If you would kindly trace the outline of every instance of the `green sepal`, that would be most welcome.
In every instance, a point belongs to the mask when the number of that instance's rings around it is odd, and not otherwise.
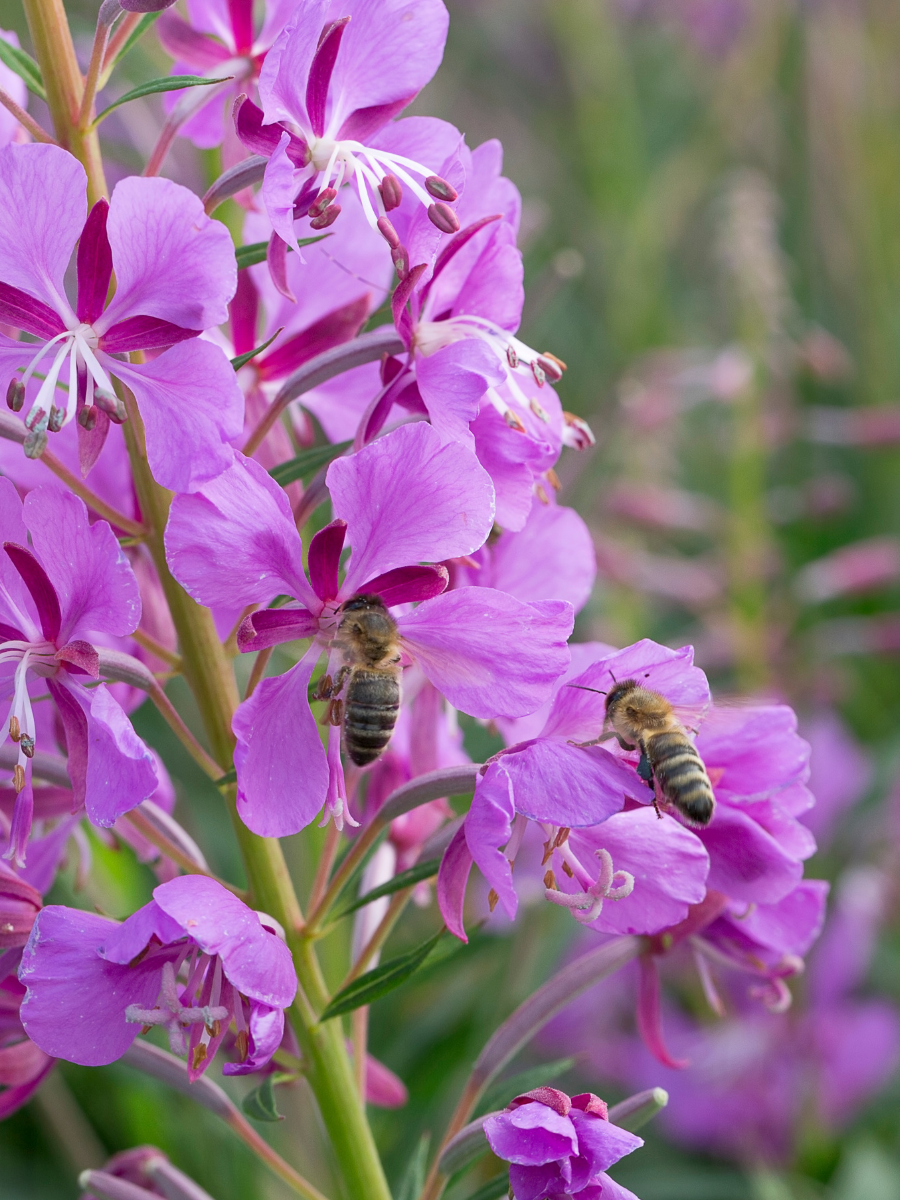
[[[264,262],[267,256],[268,242],[264,241],[245,245],[235,248],[238,269],[243,269]],[[330,234],[321,234],[303,239],[299,239],[297,245],[301,248],[318,242],[330,236]],[[293,246],[288,245],[288,249],[293,251]]]
[[[248,362],[268,348],[283,330],[281,326],[268,340],[251,350],[230,360],[234,370],[237,371]]]
[[[241,1108],[246,1115],[254,1120],[262,1122],[277,1122],[285,1119],[283,1115],[278,1112],[274,1094],[274,1075],[270,1074],[265,1076],[262,1082],[242,1099]]]
[[[423,1189],[426,1177],[430,1144],[430,1134],[426,1131],[420,1138],[406,1168],[396,1196],[396,1200],[416,1200]]]
[[[378,899],[388,896],[405,888],[410,887],[437,874],[441,859],[435,858],[415,865],[411,868],[396,875],[392,879],[368,892],[346,907],[337,914],[334,919],[338,920]]]

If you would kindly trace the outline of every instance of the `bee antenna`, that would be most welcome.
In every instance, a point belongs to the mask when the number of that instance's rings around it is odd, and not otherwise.
[[[607,695],[607,692],[582,685],[578,685],[573,683],[566,684],[566,686],[596,693],[596,694]]]

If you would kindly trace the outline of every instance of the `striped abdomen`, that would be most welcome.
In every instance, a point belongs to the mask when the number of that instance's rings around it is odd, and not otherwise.
[[[396,671],[374,670],[354,668],[346,691],[342,726],[345,749],[356,766],[364,766],[376,760],[389,743],[397,718],[400,705],[400,686]]]
[[[645,737],[643,748],[660,791],[664,798],[677,808],[690,822],[703,827],[712,819],[715,802],[712,787],[704,764],[697,750],[685,733],[674,730]]]

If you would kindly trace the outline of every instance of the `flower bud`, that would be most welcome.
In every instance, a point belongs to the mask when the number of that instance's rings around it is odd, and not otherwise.
[[[424,181],[425,187],[429,194],[437,200],[447,202],[455,202],[458,198],[458,193],[449,182],[437,176],[429,176]]]
[[[20,412],[24,404],[25,396],[25,388],[23,383],[14,376],[10,381],[7,392],[7,404],[10,409],[15,412]]]
[[[386,212],[391,211],[399,206],[402,201],[402,185],[395,175],[388,173],[383,178],[379,186],[379,190]]]
[[[341,210],[341,206],[335,203],[328,206],[322,214],[313,218],[310,222],[311,228],[317,230],[328,228],[337,218],[340,214]]]
[[[4,864],[0,864],[0,950],[22,947],[26,944],[37,913],[42,906],[42,898],[40,892],[17,876],[13,870]]]
[[[448,234],[453,234],[459,231],[460,223],[455,213],[446,203],[436,202],[428,207],[428,216],[433,225],[442,232]]]

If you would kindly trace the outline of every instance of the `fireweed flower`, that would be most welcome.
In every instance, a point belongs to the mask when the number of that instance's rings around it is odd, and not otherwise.
[[[29,688],[29,676],[45,680],[65,731],[75,808],[85,807],[93,823],[105,826],[155,792],[158,779],[151,754],[133,730],[126,715],[104,684],[88,688],[85,682],[99,679],[99,655],[90,638],[94,631],[117,635],[128,634],[139,624],[141,609],[137,582],[109,526],[103,521],[91,525],[82,500],[52,486],[33,490],[22,505],[10,480],[0,480],[0,521],[4,550],[0,566],[0,653],[7,694],[13,697],[4,733],[19,745],[15,781],[18,793],[7,856],[22,861],[32,820],[31,759],[36,747],[36,728]]]
[[[283,491],[251,460],[237,459],[231,471],[196,495],[175,498],[166,535],[167,557],[175,575],[195,598],[209,605],[267,604],[276,594],[295,597],[296,607],[262,609],[246,619],[238,637],[242,651],[255,650],[300,638],[312,639],[308,652],[286,675],[265,679],[234,715],[240,817],[253,831],[279,837],[307,826],[324,803],[342,821],[346,802],[337,728],[331,728],[327,758],[307,698],[309,681],[323,651],[329,654],[328,674],[334,677],[343,659],[333,645],[343,602],[357,594],[379,594],[389,608],[417,602],[417,608],[395,611],[402,649],[452,705],[475,716],[491,717],[501,710],[526,713],[540,704],[569,659],[565,642],[573,620],[570,604],[549,601],[530,605],[488,588],[465,588],[446,593],[447,569],[422,563],[465,555],[483,543],[493,520],[493,496],[489,478],[468,450],[453,444],[444,446],[428,424],[416,423],[397,430],[355,455],[333,461],[326,476],[335,518],[309,545],[309,580],[303,570],[301,544]],[[345,537],[354,548],[341,583],[339,563]]]
[[[22,78],[4,64],[0,64],[0,87],[22,108],[27,108],[28,91]],[[21,143],[28,139],[28,135],[15,117],[4,108],[0,114],[0,146],[15,142]],[[0,29],[0,39],[17,49],[21,47],[16,32]]]
[[[30,1038],[48,1054],[88,1066],[114,1062],[128,1049],[142,1026],[165,1026],[173,1053],[188,1054],[188,1075],[195,1080],[207,1069],[232,1021],[237,1031],[239,1062],[224,1064],[224,1075],[248,1074],[265,1066],[281,1041],[284,1028],[283,1010],[292,1003],[297,987],[290,953],[268,917],[254,912],[214,880],[200,876],[183,876],[155,887],[153,900],[120,924],[94,914],[54,905],[41,910],[23,953],[18,979],[28,988],[20,1016]]]
[[[640,1137],[613,1124],[608,1119],[606,1103],[591,1092],[570,1097],[554,1087],[540,1087],[513,1099],[504,1111],[488,1116],[483,1125],[488,1143],[496,1156],[510,1163],[510,1185],[515,1200],[541,1200],[551,1196],[556,1200],[571,1196],[586,1200],[635,1200],[633,1194],[614,1182],[606,1173],[609,1167],[644,1144]]]
[[[310,214],[314,228],[325,228],[336,220],[342,210],[338,197],[343,183],[353,183],[372,227],[399,203],[405,189],[414,195],[438,230],[453,233],[459,224],[450,204],[458,198],[455,186],[434,174],[434,166],[409,156],[403,143],[402,122],[391,128],[390,148],[378,145],[377,136],[433,76],[442,57],[449,16],[441,0],[403,0],[387,5],[364,0],[312,0],[299,6],[268,53],[259,78],[262,112],[247,99],[235,110],[236,130],[248,149],[268,156],[262,195],[275,232],[287,245],[295,245],[294,220]]]
[[[155,477],[164,487],[187,491],[228,466],[232,453],[226,443],[241,433],[243,402],[229,362],[217,347],[196,339],[203,330],[223,322],[237,281],[233,245],[224,225],[205,216],[199,198],[170,180],[129,178],[117,184],[110,203],[100,200],[87,215],[85,171],[75,158],[54,145],[26,145],[0,149],[0,320],[39,340],[29,342],[0,338],[0,366],[9,378],[8,402],[17,410],[25,400],[25,389],[35,373],[45,375],[25,420],[30,433],[25,452],[39,456],[48,432],[55,432],[78,415],[81,465],[86,474],[101,451],[111,419],[124,420],[124,409],[112,390],[115,377],[134,392],[145,424],[148,460]],[[64,277],[77,240],[78,301],[73,309],[65,293]],[[135,366],[114,355],[166,348],[153,361]],[[117,290],[108,305],[106,294],[114,271]],[[64,402],[56,403],[56,387],[69,387]]]

